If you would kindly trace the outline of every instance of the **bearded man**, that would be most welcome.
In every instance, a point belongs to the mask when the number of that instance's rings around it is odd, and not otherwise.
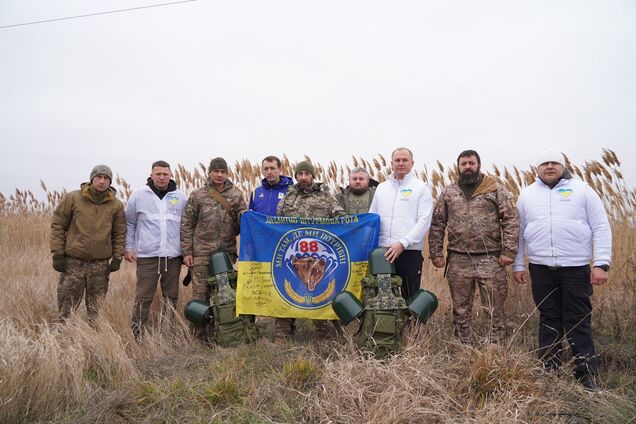
[[[448,281],[453,305],[453,317],[456,335],[464,343],[474,343],[477,338],[471,324],[472,306],[475,287],[479,288],[480,297],[487,321],[488,333],[485,339],[491,342],[501,342],[506,333],[506,322],[504,314],[504,304],[507,294],[508,275],[505,266],[512,264],[518,251],[519,225],[518,214],[509,191],[494,177],[482,174],[480,170],[481,162],[479,154],[473,150],[465,150],[457,157],[458,181],[447,186],[440,195],[433,213],[429,236],[430,257],[435,267],[447,267],[445,275]],[[444,236],[448,228],[448,243],[445,259],[444,254]]]
[[[341,188],[336,196],[337,201],[340,205],[349,215],[367,213],[375,193],[375,187],[370,187],[370,177],[368,171],[361,167],[356,167],[349,172],[349,185],[345,188]]]

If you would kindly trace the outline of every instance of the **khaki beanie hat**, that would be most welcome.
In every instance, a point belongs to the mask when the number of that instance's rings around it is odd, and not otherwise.
[[[311,174],[314,179],[316,177],[315,172],[315,168],[311,162],[307,161],[301,161],[295,166],[294,177],[296,177],[299,172],[304,171],[305,171]]]
[[[228,170],[227,162],[223,158],[219,157],[216,157],[211,160],[209,167],[208,172],[212,172],[214,170],[221,169],[227,172]]]
[[[101,164],[103,165],[96,165],[92,170],[90,174],[90,178],[89,181],[92,182],[92,180],[95,176],[99,175],[103,175],[107,176],[110,180],[112,183],[112,170],[106,165]]]

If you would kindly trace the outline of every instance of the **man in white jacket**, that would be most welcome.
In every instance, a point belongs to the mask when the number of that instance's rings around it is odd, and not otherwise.
[[[522,285],[528,282],[524,262],[527,253],[533,297],[540,314],[539,343],[539,355],[547,370],[557,370],[561,364],[562,339],[565,335],[573,354],[575,376],[587,389],[595,390],[598,367],[592,335],[591,322],[593,285],[600,285],[606,283],[611,259],[612,238],[610,226],[602,201],[589,185],[582,181],[573,179],[565,168],[563,155],[554,149],[543,153],[538,161],[538,179],[521,192],[517,204],[520,221],[520,233],[519,250],[513,266],[515,280]],[[593,265],[590,270],[590,259]]]
[[[422,251],[424,238],[430,227],[433,208],[433,202],[430,190],[421,180],[417,178],[412,170],[414,164],[412,152],[408,148],[400,147],[393,151],[391,158],[392,173],[385,182],[379,184],[368,212],[380,215],[380,231],[379,246],[387,248],[385,256],[391,263],[395,263],[397,273],[402,279],[402,294],[407,301],[420,288],[423,259]]]
[[[147,328],[149,312],[159,279],[164,303],[164,313],[167,303],[176,308],[179,289],[178,285],[182,261],[182,254],[180,242],[180,225],[182,212],[187,200],[186,195],[177,189],[175,181],[171,179],[172,175],[170,166],[165,160],[152,163],[151,173],[146,186],[134,192],[128,201],[126,209],[127,227],[125,250],[125,261],[137,263],[137,283],[135,300],[132,317],[132,329],[135,336],[139,338],[143,329]]]

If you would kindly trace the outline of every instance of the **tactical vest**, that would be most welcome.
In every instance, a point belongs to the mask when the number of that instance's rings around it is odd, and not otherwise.
[[[224,252],[216,252],[210,256],[210,276],[207,280],[211,290],[210,304],[194,300],[187,303],[185,310],[185,317],[197,326],[212,326],[213,330],[212,338],[218,345],[226,347],[253,342],[258,338],[258,332],[252,316],[244,315],[236,316],[236,295],[237,273],[233,270],[231,260],[228,254]]]
[[[343,207],[347,214],[367,213],[369,209],[375,193],[375,187],[370,187],[368,191],[364,194],[366,197],[366,205],[355,205],[356,201],[352,202],[352,199],[359,199],[363,196],[357,196],[347,189],[340,188],[342,195],[342,199],[344,204]],[[352,211],[351,209],[353,205],[358,206],[364,206],[361,208],[357,207]],[[365,209],[367,210],[360,210]]]
[[[356,318],[360,318],[360,325],[352,340],[363,354],[372,355],[380,360],[400,351],[403,346],[403,332],[407,319],[412,318],[424,324],[437,308],[438,301],[434,294],[426,290],[421,289],[410,299],[408,304],[401,294],[402,278],[395,274],[395,266],[388,262],[384,256],[386,248],[377,248],[369,255],[369,274],[362,279],[362,304],[350,293],[345,291],[337,295],[332,302],[332,307],[342,322],[346,325]]]
[[[381,359],[398,352],[403,348],[402,337],[407,318],[406,314],[407,308],[406,302],[400,293],[401,280],[399,276],[386,274],[381,276],[367,275],[362,281],[363,293],[362,298],[365,309],[362,315],[360,326],[353,339],[357,347],[363,352],[370,354]]]
[[[231,346],[236,346],[245,343],[255,342],[258,337],[258,332],[252,316],[242,315],[236,316],[236,294],[237,272],[233,270],[232,271],[212,276],[208,279],[208,283],[211,289],[210,306],[212,310],[213,332],[213,339],[218,345],[226,347]]]

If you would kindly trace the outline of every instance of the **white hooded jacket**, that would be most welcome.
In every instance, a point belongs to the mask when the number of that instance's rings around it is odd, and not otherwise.
[[[423,250],[423,240],[430,227],[433,209],[433,202],[430,190],[422,181],[415,177],[413,169],[401,180],[397,180],[392,173],[386,181],[377,186],[375,195],[369,209],[369,213],[375,213],[380,215],[380,229],[379,246],[386,247],[398,241],[408,250]]]
[[[170,191],[161,199],[154,193],[150,187],[146,186],[132,193],[127,203],[126,210],[127,229],[125,251],[134,251],[139,258],[149,257],[172,258],[181,256],[180,231],[180,223],[183,209],[187,201],[186,196],[179,190]]]
[[[609,265],[611,260],[612,235],[607,216],[602,201],[589,185],[582,181],[564,178],[552,189],[539,179],[522,191],[517,202],[520,221],[520,235],[519,250],[513,266],[513,271],[525,271],[524,260],[527,251],[529,263],[557,267],[588,265],[593,253],[593,266]]]

